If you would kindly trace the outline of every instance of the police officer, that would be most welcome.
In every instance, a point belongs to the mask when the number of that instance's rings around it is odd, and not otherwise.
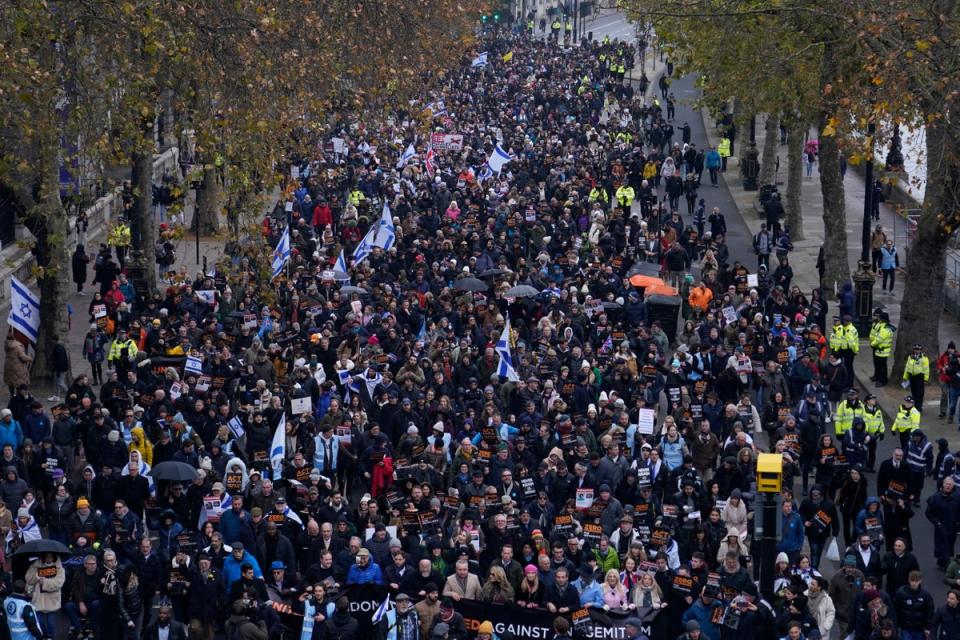
[[[621,208],[624,210],[624,215],[629,215],[631,206],[635,197],[635,193],[633,187],[625,183],[618,188],[615,193],[616,199]]]
[[[883,387],[888,383],[887,366],[887,360],[890,356],[893,343],[893,329],[889,322],[889,315],[877,308],[874,315],[874,319],[869,336],[870,344],[873,351],[874,374],[871,378],[875,383],[877,387]]]
[[[877,443],[885,438],[885,428],[882,411],[877,403],[877,398],[872,394],[868,394],[864,401],[863,412],[862,417],[864,421],[867,434],[871,436],[871,440],[867,443],[868,453],[868,459],[866,467],[866,471],[873,472],[875,469]]]
[[[891,428],[891,431],[899,434],[900,444],[902,450],[906,451],[911,433],[919,428],[920,422],[920,414],[915,406],[913,397],[908,395],[904,399],[899,408],[897,415]]]
[[[26,594],[26,583],[22,580],[15,580],[12,585],[13,593],[5,599],[3,609],[6,619],[6,623],[9,630],[10,640],[42,640],[45,636],[40,628],[36,614],[30,599]]]
[[[840,402],[837,407],[835,414],[836,423],[835,427],[838,438],[842,438],[846,431],[851,428],[854,418],[864,418],[864,405],[860,402],[857,391],[852,388],[847,391],[846,399]]]
[[[856,327],[853,323],[851,315],[843,315],[843,321],[844,349],[842,357],[850,382],[854,380],[854,374],[853,367],[854,359],[859,351],[859,333]]]
[[[921,345],[915,343],[912,354],[908,358],[904,368],[903,380],[909,384],[911,394],[915,400],[917,410],[922,413],[925,388],[925,384],[929,379],[930,373],[929,360],[927,356],[923,354]]]

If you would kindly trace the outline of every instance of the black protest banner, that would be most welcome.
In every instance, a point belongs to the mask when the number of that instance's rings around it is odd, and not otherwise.
[[[529,609],[510,604],[499,605],[469,600],[461,600],[454,603],[454,609],[464,617],[470,640],[475,640],[477,630],[482,622],[489,620],[493,625],[496,633],[501,636],[506,632],[525,640],[546,640],[553,637],[552,625],[557,615],[542,609]],[[589,620],[580,626],[586,637],[598,640],[628,640],[624,625],[625,620],[632,615],[638,617],[644,624],[642,631],[650,638],[653,621],[659,611],[651,608],[640,608],[630,613],[608,612],[592,609],[583,610],[589,612]],[[350,614],[358,621],[357,638],[371,638],[374,631],[372,617],[389,593],[389,588],[379,585],[366,584],[350,586],[332,595],[335,599],[344,596],[348,597]],[[298,639],[302,627],[303,615],[283,609],[278,611],[284,626]],[[395,607],[391,599],[390,609]]]
[[[557,615],[543,609],[529,609],[510,604],[493,604],[476,601],[462,600],[454,603],[454,609],[464,617],[470,639],[475,640],[478,627],[484,621],[491,621],[496,634],[500,636],[506,633],[525,640],[545,640],[554,636],[553,622]],[[653,621],[659,611],[651,608],[640,608],[630,613],[606,612],[594,609],[585,609],[589,614],[589,620],[582,625],[582,630],[586,638],[609,640],[627,640],[628,636],[623,624],[629,616],[637,616],[643,623],[643,632],[650,638]]]

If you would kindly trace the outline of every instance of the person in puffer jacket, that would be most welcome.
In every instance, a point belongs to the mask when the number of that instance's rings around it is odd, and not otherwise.
[[[945,605],[940,607],[935,614],[931,627],[931,631],[930,640],[950,640],[954,638],[960,638],[960,592],[956,591],[950,591],[947,595]]]
[[[935,611],[933,598],[929,592],[922,588],[921,572],[917,571],[911,571],[908,577],[908,584],[901,587],[897,591],[894,598],[894,609],[903,640],[924,640],[931,627]]]

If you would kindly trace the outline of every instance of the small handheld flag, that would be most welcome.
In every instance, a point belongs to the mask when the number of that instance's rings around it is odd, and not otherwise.
[[[497,371],[498,375],[507,379],[515,382],[519,381],[519,376],[514,367],[510,350],[510,322],[508,317],[502,333],[496,344],[495,350],[499,356],[499,361]]]

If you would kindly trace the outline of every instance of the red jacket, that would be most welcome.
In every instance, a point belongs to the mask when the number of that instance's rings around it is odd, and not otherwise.
[[[332,212],[328,204],[324,203],[319,203],[314,209],[312,223],[314,227],[322,227],[328,225],[332,225],[333,221],[332,216]]]

